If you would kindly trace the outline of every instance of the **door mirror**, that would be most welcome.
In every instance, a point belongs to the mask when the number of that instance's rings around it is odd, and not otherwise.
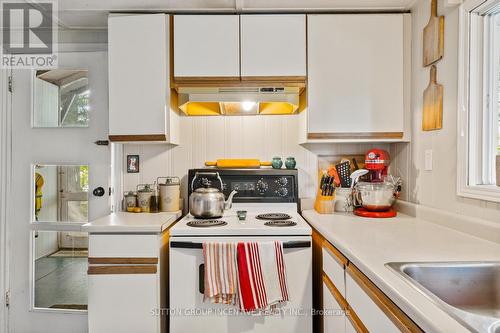
[[[54,70],[37,70],[35,73],[33,88],[33,127],[88,127],[89,123],[89,100],[90,92],[88,84],[88,70],[56,69]]]
[[[89,188],[88,171],[88,166],[72,165],[57,166],[55,165],[36,165],[34,168],[34,191],[33,195],[34,199],[34,222],[88,222],[88,192]]]

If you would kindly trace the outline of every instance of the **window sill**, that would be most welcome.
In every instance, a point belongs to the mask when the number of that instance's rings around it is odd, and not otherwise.
[[[493,185],[476,185],[474,186],[465,186],[457,191],[457,195],[461,197],[470,198],[487,201],[496,202],[500,202],[500,187]]]

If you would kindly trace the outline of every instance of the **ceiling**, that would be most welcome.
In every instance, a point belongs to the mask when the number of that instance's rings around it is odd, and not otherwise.
[[[66,0],[58,2],[59,15],[58,20],[61,28],[72,29],[106,29],[108,12],[172,12],[177,13],[196,12],[211,13],[209,12],[232,13],[284,12],[322,12],[345,11],[404,11],[409,9],[416,0],[145,0],[141,1],[133,0]]]

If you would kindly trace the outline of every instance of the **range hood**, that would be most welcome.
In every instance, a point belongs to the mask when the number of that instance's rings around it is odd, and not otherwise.
[[[218,115],[276,115],[293,114],[299,110],[301,94],[303,88],[292,86],[264,86],[246,87],[242,86],[224,87],[177,87],[179,109],[189,116]]]

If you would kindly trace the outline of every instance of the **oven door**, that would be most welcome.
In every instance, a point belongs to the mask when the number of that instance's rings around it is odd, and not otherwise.
[[[170,244],[170,333],[178,333],[215,332],[219,333],[262,332],[288,332],[305,333],[312,332],[312,249],[310,236],[293,236],[280,238],[268,237],[170,237]],[[284,307],[279,315],[255,315],[239,313],[234,306],[215,304],[203,301],[203,256],[201,247],[202,241],[268,241],[279,240],[284,243],[284,255],[290,300]]]

